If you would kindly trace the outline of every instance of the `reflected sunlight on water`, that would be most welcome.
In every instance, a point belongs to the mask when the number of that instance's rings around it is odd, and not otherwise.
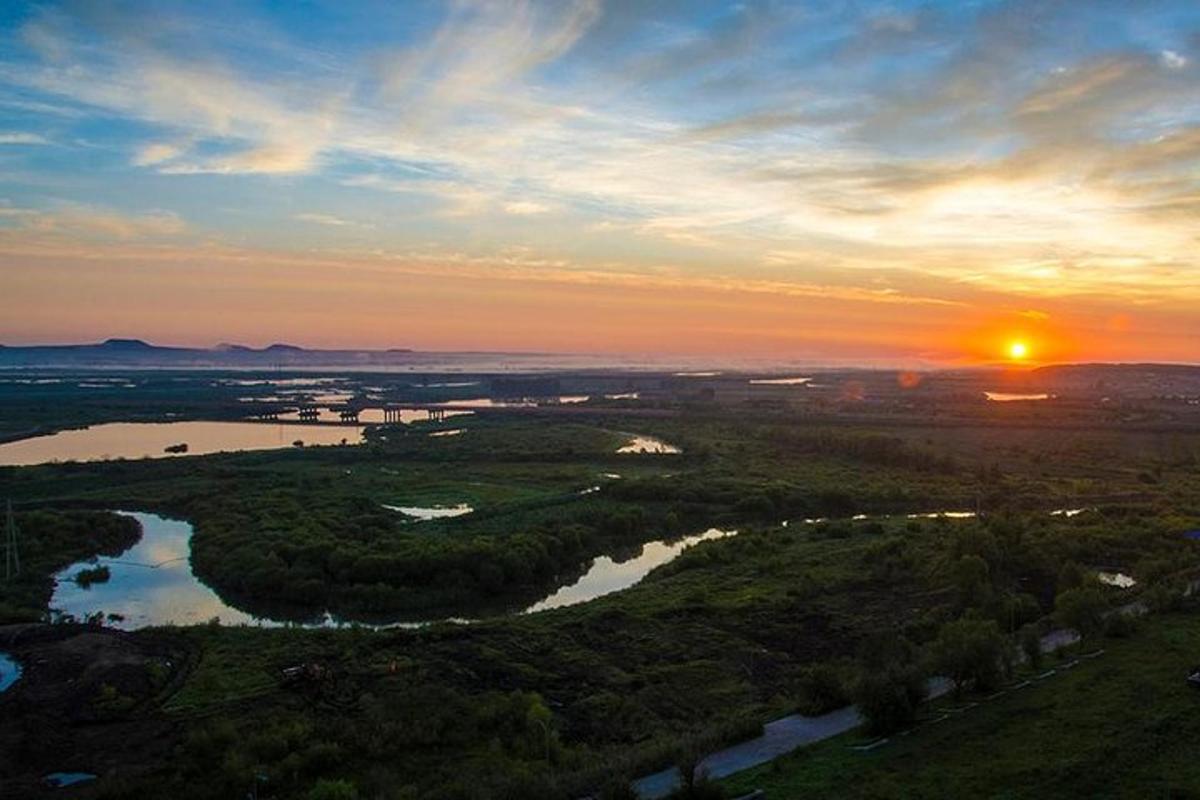
[[[305,446],[318,445],[354,444],[361,441],[363,428],[356,426],[336,426],[233,422],[188,421],[163,423],[110,423],[0,444],[0,466],[25,466],[58,461],[95,461],[99,460],[180,457],[226,452],[288,448],[299,439]],[[183,443],[187,444],[187,453],[165,453],[164,448]]]

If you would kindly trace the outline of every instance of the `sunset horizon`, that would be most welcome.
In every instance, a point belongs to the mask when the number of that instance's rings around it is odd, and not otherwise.
[[[312,347],[528,350],[962,363],[1004,360],[1009,341],[1025,339],[1033,361],[1196,361],[1200,313],[1197,160],[1200,156],[1200,9],[1184,2],[1150,2],[1135,16],[1107,3],[875,3],[821,8],[772,3],[633,6],[578,0],[567,3],[429,3],[342,14],[335,5],[239,6],[236,27],[197,7],[142,3],[10,4],[0,17],[0,271],[0,341],[12,344],[98,340],[117,335],[183,343],[300,341]]]
[[[0,796],[121,800],[879,800],[1200,798],[1200,367],[1200,0],[7,0],[0,20]]]
[[[224,339],[214,342],[164,341],[133,335],[115,335],[87,340],[0,342],[0,349],[19,350],[42,350],[142,346],[152,350],[183,350],[218,354],[238,350],[263,353],[273,350],[297,350],[316,353],[358,353],[395,354],[408,352],[430,355],[476,354],[482,356],[517,355],[592,359],[594,369],[631,367],[634,363],[646,369],[693,365],[707,365],[727,370],[753,373],[808,369],[814,370],[856,368],[887,371],[915,369],[925,371],[973,369],[998,369],[1024,371],[1047,367],[1101,365],[1118,366],[1196,366],[1199,360],[1141,359],[1086,359],[1050,360],[1038,357],[1038,351],[1023,338],[1000,342],[992,356],[938,360],[907,355],[893,358],[851,354],[842,358],[827,356],[799,356],[794,351],[783,353],[757,353],[706,351],[622,350],[618,351],[555,349],[495,349],[484,347],[445,348],[421,348],[402,343],[360,346],[355,344],[313,345],[301,339],[270,338],[259,341],[229,341]],[[550,363],[542,369],[555,368]]]

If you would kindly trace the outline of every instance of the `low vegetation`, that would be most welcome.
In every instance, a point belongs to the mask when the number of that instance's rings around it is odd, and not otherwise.
[[[124,548],[137,536],[128,519],[81,508],[140,508],[185,517],[195,524],[192,567],[227,599],[252,610],[286,608],[445,616],[463,608],[511,609],[568,580],[597,554],[634,555],[645,542],[722,525],[740,535],[694,546],[631,589],[579,606],[474,624],[380,631],[194,627],[134,634],[170,636],[183,651],[200,653],[161,706],[125,706],[120,692],[95,696],[108,718],[134,726],[171,721],[171,758],[140,762],[97,788],[111,797],[244,795],[258,782],[259,797],[573,798],[598,789],[619,798],[632,777],[674,764],[694,765],[697,753],[753,735],[765,720],[788,713],[818,714],[857,702],[873,736],[891,736],[921,723],[928,677],[948,676],[961,696],[984,696],[1010,683],[1012,671],[1039,667],[1038,635],[1061,624],[1125,649],[1145,634],[1113,610],[1136,600],[1157,611],[1176,607],[1197,562],[1197,544],[1180,535],[1196,525],[1200,487],[1187,441],[1158,448],[1155,438],[1043,430],[1034,435],[978,429],[826,427],[707,414],[650,420],[573,417],[570,423],[470,419],[467,435],[432,439],[410,428],[380,428],[366,446],[0,470],[0,493],[15,497],[23,541],[39,540],[24,582],[3,587],[4,619],[30,619],[45,611],[49,575],[74,561]],[[759,770],[733,789],[764,783],[780,794],[839,795],[833,768],[795,778]],[[682,446],[681,455],[617,456],[618,433],[633,428]],[[465,517],[414,523],[382,506],[464,503],[477,509]],[[894,796],[896,762],[850,784],[850,796]],[[1098,582],[1096,570],[1123,570],[1139,583],[1127,591]],[[982,518],[929,517],[925,514],[976,509]],[[1010,781],[1027,774],[1011,764],[993,773]],[[947,786],[921,767],[930,795]],[[836,753],[835,768],[846,770],[845,742]],[[695,783],[690,797],[720,790]]]

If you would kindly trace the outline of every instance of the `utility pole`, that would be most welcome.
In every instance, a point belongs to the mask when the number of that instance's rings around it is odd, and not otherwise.
[[[19,552],[17,545],[17,531],[10,498],[7,502],[6,513],[6,556],[5,560],[6,572],[6,580],[10,580],[20,574]]]

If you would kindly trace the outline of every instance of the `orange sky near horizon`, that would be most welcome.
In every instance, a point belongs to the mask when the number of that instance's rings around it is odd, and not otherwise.
[[[1160,307],[1150,316],[1109,304],[1046,298],[1037,311],[1026,308],[1031,298],[985,293],[954,301],[922,301],[837,287],[726,281],[700,281],[688,276],[431,262],[207,248],[45,244],[21,249],[27,273],[9,272],[0,302],[0,334],[6,344],[67,343],[136,336],[160,344],[207,347],[226,341],[261,347],[279,340],[311,348],[411,348],[425,350],[490,350],[762,358],[792,361],[873,363],[883,365],[969,365],[1009,361],[1009,344],[1019,340],[1028,346],[1027,364],[1075,361],[1196,361],[1195,339],[1178,333]],[[0,265],[13,257],[0,240]],[[1185,326],[1189,309],[1175,311]],[[20,329],[5,325],[19,316]]]
[[[1008,362],[1015,340],[1028,347],[1022,364],[1080,361],[1200,361],[1200,4],[1179,0],[1148,4],[1027,2],[746,3],[721,0],[645,4],[590,0],[463,0],[451,3],[317,4],[77,3],[43,0],[8,4],[0,18],[0,344],[70,343],[117,337],[188,346],[288,342],[309,347],[568,352],[922,367]]]

